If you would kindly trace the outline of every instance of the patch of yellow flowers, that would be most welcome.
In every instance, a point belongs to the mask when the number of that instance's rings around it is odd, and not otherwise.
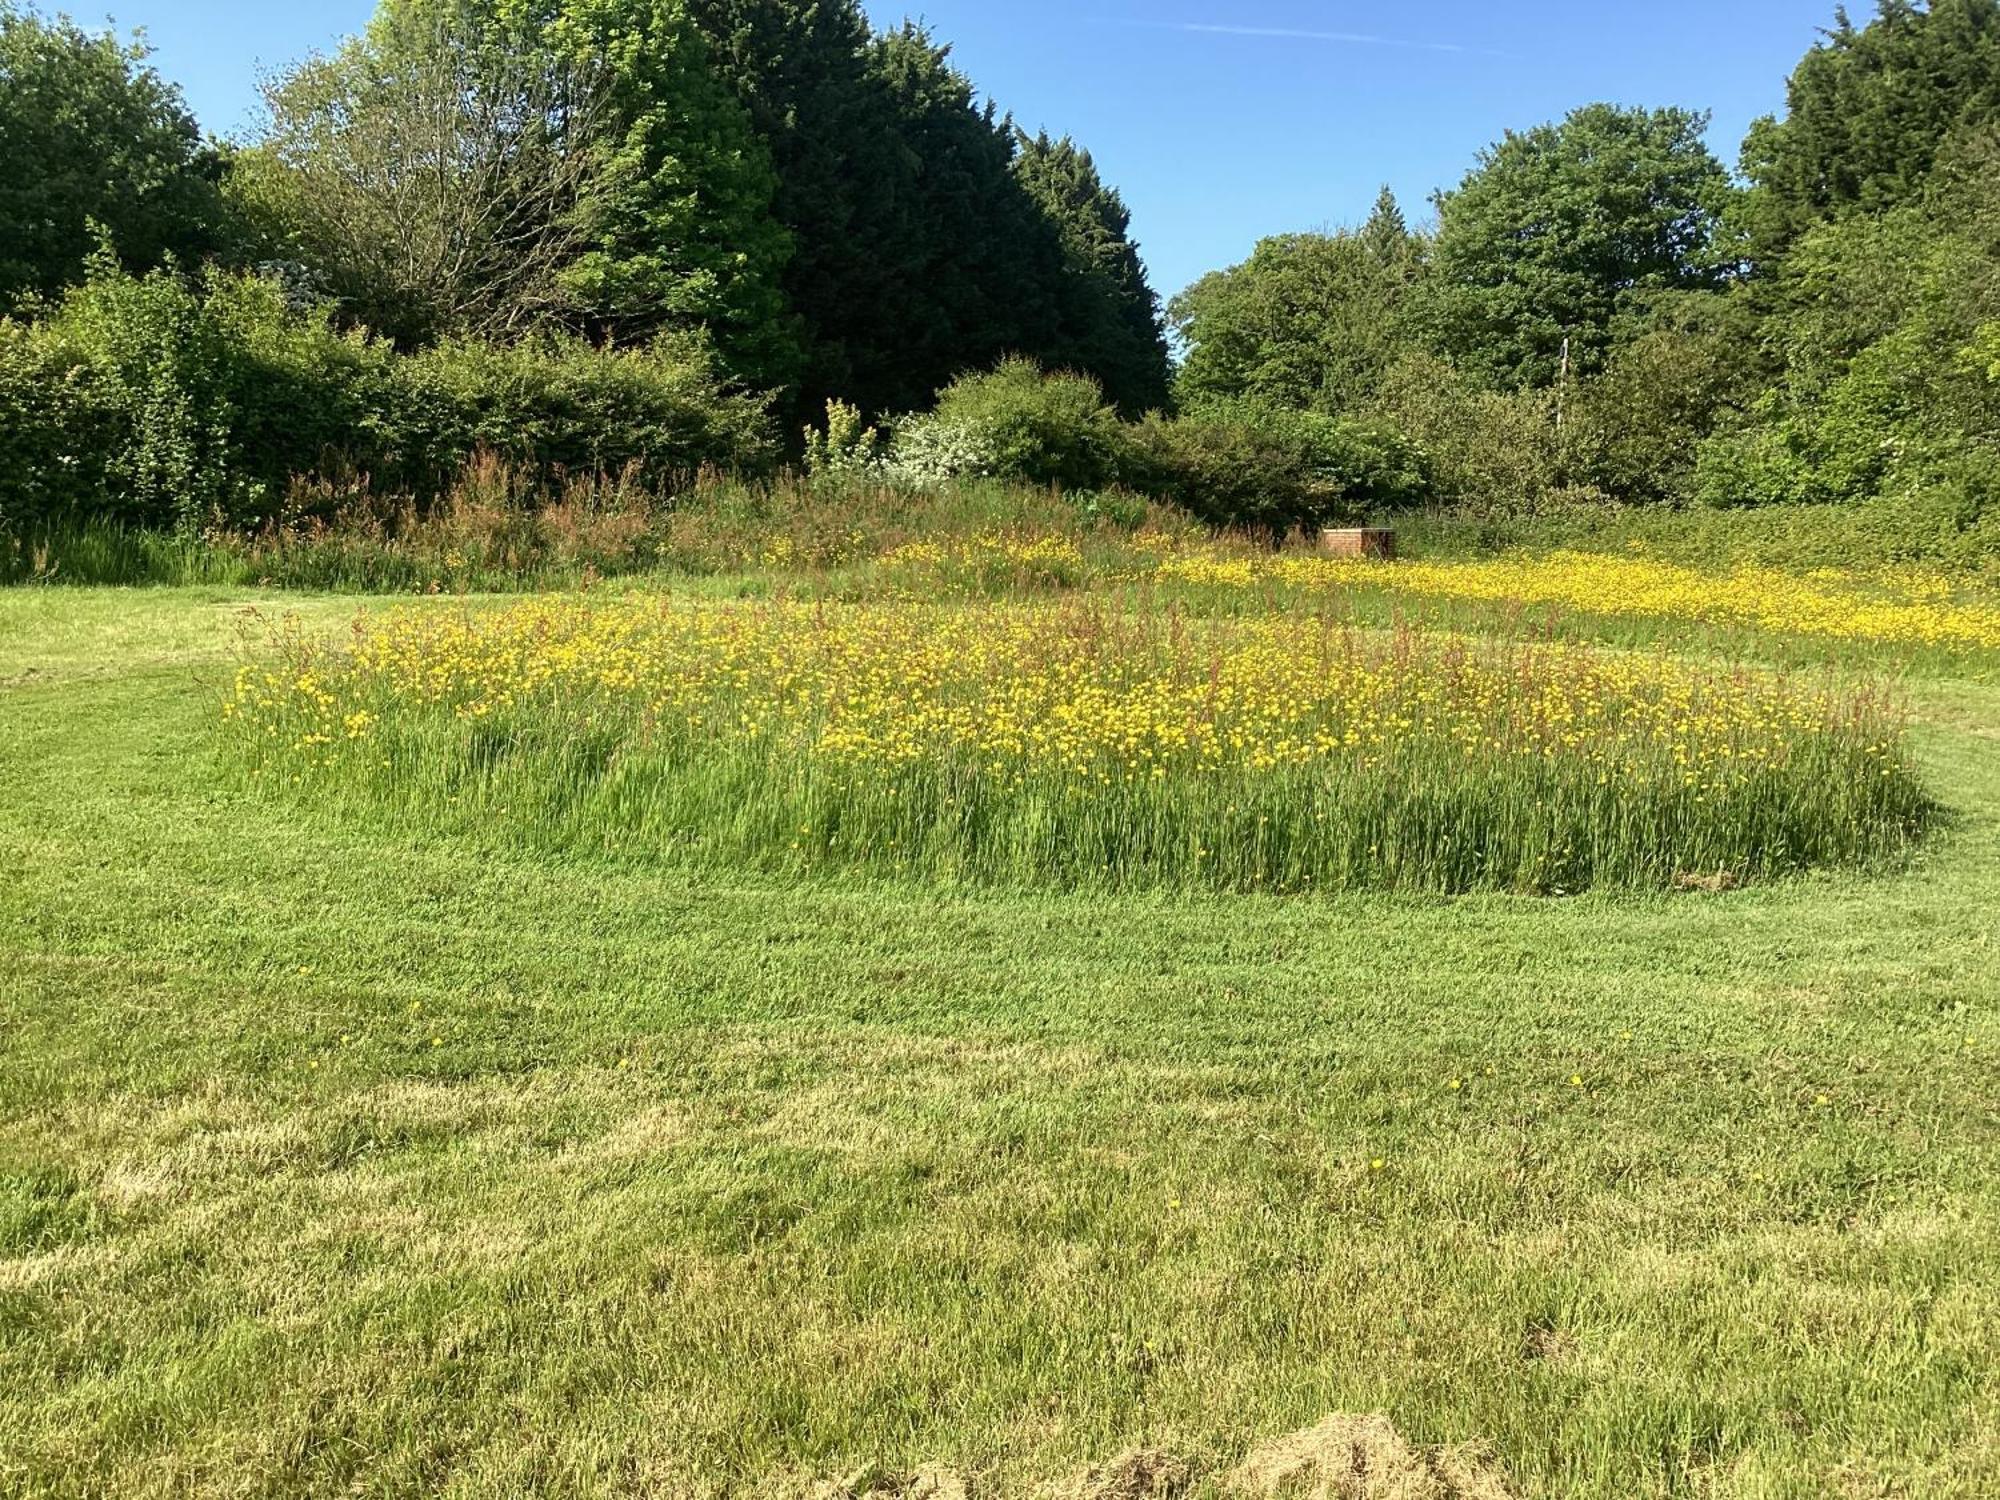
[[[1524,610],[1676,621],[1842,641],[2000,651],[2000,604],[1989,598],[1961,597],[1952,579],[1916,569],[1857,572],[1827,569],[1804,574],[1747,566],[1712,573],[1639,555],[1566,551],[1475,560],[1378,562],[1331,558],[1307,551],[1258,551],[1199,541],[1178,533],[1143,531],[1085,553],[1074,540],[1062,536],[1019,537],[998,533],[901,545],[878,560],[892,579],[913,584],[920,577],[950,593],[987,582],[1071,585],[1159,584],[1230,590],[1286,590],[1313,596],[1364,590],[1414,598],[1471,602]]]
[[[2000,649],[2000,604],[1954,601],[1948,582],[1931,575],[1887,572],[1866,577],[1830,570],[1803,575],[1747,566],[1717,575],[1644,557],[1572,552],[1471,561],[1406,561],[1385,565],[1286,552],[1257,558],[1196,552],[1163,559],[1151,574],[1161,581],[1244,587],[1274,583],[1305,589],[1380,588],[1395,593],[1599,614],[1696,621],[1788,634],[1867,642]]]
[[[693,606],[647,597],[602,601],[543,599],[487,613],[406,612],[363,624],[331,655],[299,643],[283,667],[244,669],[224,710],[264,766],[421,778],[445,763],[472,793],[498,755],[516,771],[544,755],[546,776],[573,775],[580,747],[593,746],[595,783],[565,805],[595,797],[675,839],[727,824],[742,841],[852,858],[920,847],[955,869],[992,861],[1113,871],[1127,858],[1157,879],[1171,866],[1230,870],[1229,883],[1280,889],[1320,881],[1471,886],[1496,869],[1520,884],[1523,858],[1601,878],[1629,852],[1663,882],[1697,860],[1796,863],[1822,834],[1843,848],[1870,840],[1869,817],[1915,807],[1913,784],[1882,705],[1753,674],[1697,671],[1668,657],[1604,654],[1573,646],[1494,646],[1441,635],[1360,636],[1301,616],[1208,622],[1107,612],[1084,603],[959,609],[908,604]],[[746,786],[770,797],[769,816],[746,806]]]
[[[911,541],[890,550],[880,558],[880,568],[889,584],[920,594],[939,587],[948,592],[992,593],[1023,586],[1072,587],[1086,582],[1093,571],[1076,539],[1059,533],[1020,534],[989,532],[967,537]]]

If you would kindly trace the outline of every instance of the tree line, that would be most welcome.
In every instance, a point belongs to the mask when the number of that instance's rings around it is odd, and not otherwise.
[[[1417,227],[1387,191],[1356,229],[1276,236],[1161,306],[1132,240],[1127,206],[1077,142],[1021,131],[954,66],[948,46],[912,23],[877,33],[854,0],[385,0],[362,35],[269,81],[262,126],[245,143],[212,143],[137,46],[0,2],[0,414],[16,429],[0,457],[44,476],[37,497],[0,494],[0,517],[84,502],[91,485],[189,484],[214,504],[325,466],[340,432],[368,436],[345,461],[402,482],[481,433],[540,432],[567,463],[738,461],[779,447],[753,436],[741,403],[755,393],[791,432],[837,403],[844,432],[882,419],[906,450],[903,472],[1149,487],[1226,519],[1297,523],[1328,509],[1431,499],[1513,511],[1569,504],[1861,501],[1906,507],[1919,530],[1983,536],[2000,485],[2000,0],[1882,0],[1864,25],[1841,13],[1790,76],[1785,113],[1752,127],[1734,173],[1711,151],[1702,113],[1593,104],[1490,145]],[[238,433],[246,388],[277,379],[323,416],[324,440]],[[66,451],[79,428],[110,433],[103,463]]]
[[[217,256],[283,270],[401,348],[462,336],[506,337],[551,324],[604,342],[637,343],[666,327],[703,326],[745,384],[790,390],[808,410],[837,395],[885,412],[919,405],[959,370],[1013,353],[1093,371],[1132,412],[1166,401],[1167,353],[1123,202],[1076,143],[1025,132],[978,97],[943,45],[915,24],[875,34],[855,0],[385,0],[362,35],[271,80],[261,129],[242,147],[205,143],[177,93],[130,44],[18,9],[0,10],[1,304],[74,282],[102,227],[125,265],[143,271],[172,251],[185,265]]]
[[[1183,406],[1241,400],[1391,423],[1426,449],[1435,487],[1448,498],[1531,509],[1570,500],[1717,504],[1876,501],[1905,508],[1914,529],[1990,549],[2000,534],[2000,148],[2000,5],[1993,0],[1882,0],[1865,26],[1841,12],[1789,78],[1786,113],[1755,122],[1733,175],[1706,145],[1707,117],[1688,109],[1591,106],[1492,144],[1458,185],[1434,198],[1435,226],[1414,232],[1387,191],[1358,230],[1269,238],[1241,265],[1207,276],[1173,300],[1168,311],[1187,352],[1176,385]]]

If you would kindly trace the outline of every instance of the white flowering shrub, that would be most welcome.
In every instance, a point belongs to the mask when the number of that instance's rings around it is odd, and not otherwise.
[[[973,428],[929,415],[917,415],[904,419],[897,427],[886,467],[887,476],[897,482],[919,487],[943,484],[958,480],[991,477],[997,462],[991,443]]]

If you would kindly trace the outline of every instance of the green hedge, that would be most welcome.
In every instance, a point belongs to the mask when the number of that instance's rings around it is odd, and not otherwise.
[[[96,518],[151,528],[250,527],[280,516],[296,479],[330,479],[426,500],[443,490],[476,452],[491,451],[522,469],[551,476],[628,471],[660,483],[709,465],[754,470],[768,465],[776,452],[763,398],[729,389],[705,341],[682,334],[630,349],[600,350],[577,338],[550,336],[506,347],[459,342],[404,356],[361,331],[341,331],[325,308],[300,301],[272,278],[212,271],[193,279],[162,271],[136,278],[100,262],[85,284],[23,318],[0,321],[0,527],[19,529]]]
[[[1128,471],[1136,486],[1176,502],[1210,524],[1264,529],[1278,535],[1297,528],[1357,522],[1387,509],[1423,503],[1431,494],[1426,454],[1391,428],[1308,412],[1282,410],[1249,400],[1208,402],[1175,418],[1153,415],[1134,429]]]

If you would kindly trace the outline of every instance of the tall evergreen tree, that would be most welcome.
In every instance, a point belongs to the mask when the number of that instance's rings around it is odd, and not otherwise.
[[[707,39],[682,0],[532,0],[545,6],[550,36],[570,57],[603,66],[606,126],[597,148],[600,177],[584,207],[583,223],[592,245],[567,278],[610,331],[627,336],[674,322],[705,324],[734,373],[759,385],[783,386],[796,379],[801,363],[798,331],[785,299],[781,278],[793,246],[771,211],[778,184],[767,147],[713,64]]]
[[[1788,83],[1786,116],[1756,121],[1745,143],[1742,166],[1753,187],[1744,204],[1752,257],[1769,266],[1811,225],[1850,207],[1874,213],[1913,200],[1944,151],[2000,121],[2000,0],[1878,0],[1876,17],[1860,28],[1841,9],[1834,26],[1800,62]]]
[[[1018,169],[1015,130],[951,63],[949,50],[916,25],[874,36],[857,0],[689,0],[718,64],[768,145],[779,181],[773,208],[795,244],[783,285],[804,329],[807,359],[798,398],[808,412],[837,396],[878,412],[919,406],[955,374],[1014,352],[1087,368],[1103,377],[1119,401],[1135,408],[1157,400],[1164,371],[1125,296],[1139,301],[1136,255],[1108,281],[1082,272],[1100,254],[1117,268],[1123,209],[1090,172],[1077,202],[1053,213],[1055,182],[1032,168]]]
[[[1132,415],[1166,404],[1169,361],[1158,299],[1149,282],[1136,244],[1130,239],[1130,213],[1120,194],[1104,182],[1090,153],[1068,138],[1053,140],[1045,133],[1018,136],[1015,175],[1059,234],[1067,275],[1063,297],[1062,360],[1095,374],[1114,403]]]
[[[1056,230],[1013,174],[1014,129],[952,64],[948,49],[912,23],[878,37],[871,49],[870,78],[890,99],[897,132],[915,172],[895,219],[899,243],[894,263],[906,267],[880,288],[875,327],[856,341],[869,363],[859,369],[870,397],[889,409],[921,405],[954,375],[1016,353],[1063,363],[1064,264]]]
[[[1362,246],[1383,265],[1390,266],[1405,263],[1415,250],[1415,238],[1410,232],[1406,218],[1391,188],[1385,184],[1380,191],[1369,216],[1359,231],[1357,236]]]
[[[875,297],[914,267],[905,263],[897,232],[915,191],[917,167],[901,138],[891,97],[871,79],[872,32],[856,0],[689,0],[690,13],[707,37],[714,68],[743,106],[775,169],[772,214],[792,238],[792,254],[781,277],[784,294],[800,322],[803,353],[797,401],[801,413],[817,412],[833,396],[882,410],[872,373],[877,347],[893,336],[871,313]]]

